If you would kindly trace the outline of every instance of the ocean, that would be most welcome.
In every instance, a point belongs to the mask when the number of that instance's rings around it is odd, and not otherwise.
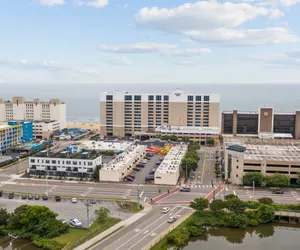
[[[43,84],[37,85],[33,85],[29,84],[18,87],[12,84],[1,89],[0,98],[7,100],[14,96],[23,96],[29,100],[36,98],[47,100],[51,98],[59,98],[67,103],[67,119],[71,122],[99,122],[100,111],[99,98],[100,92],[116,90],[125,90],[131,92],[149,92],[160,93],[169,92],[176,88],[180,88],[187,91],[195,93],[218,93],[221,97],[221,107],[220,111],[237,109],[241,111],[256,111],[259,107],[268,106],[274,107],[277,112],[293,112],[300,109],[300,85],[294,84],[106,84],[71,84],[47,85]]]

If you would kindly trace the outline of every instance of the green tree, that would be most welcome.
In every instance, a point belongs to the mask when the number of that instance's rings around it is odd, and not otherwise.
[[[213,200],[210,204],[209,206],[211,210],[215,212],[219,212],[220,211],[226,207],[226,203],[224,201],[220,200]]]
[[[170,245],[177,246],[177,247],[184,246],[187,242],[188,244],[189,236],[190,236],[188,232],[186,231],[180,230],[182,231],[175,231],[169,234],[166,239],[167,239],[167,241]]]
[[[10,214],[8,213],[6,208],[0,207],[0,226],[6,226],[8,224],[10,216]]]
[[[188,175],[191,170],[195,171],[197,169],[198,163],[195,159],[191,158],[186,158],[186,157],[182,160],[181,164],[182,170],[186,171],[186,166],[188,171]]]
[[[210,138],[208,138],[207,141],[208,144],[213,146],[215,142],[214,143],[214,139]]]
[[[199,153],[197,151],[193,150],[189,150],[186,155],[185,157],[187,158],[191,158],[197,161],[198,162],[200,158]]]
[[[242,201],[238,198],[232,198],[226,201],[226,207],[231,211],[235,213],[243,213],[245,209],[245,205],[243,201]]]
[[[187,228],[190,235],[194,237],[200,236],[201,234],[201,230],[200,228],[195,226],[196,225],[189,225]]]
[[[297,173],[297,179],[296,183],[299,184],[300,184],[300,173]]]
[[[184,137],[181,139],[185,142],[189,142],[189,137]]]
[[[248,219],[246,215],[247,214],[241,213],[243,214],[231,214],[228,218],[227,216],[227,221],[226,225],[229,227],[236,228],[246,228],[248,224]]]
[[[99,182],[100,178],[100,172],[99,172],[102,167],[102,165],[97,165],[95,169],[94,170],[93,175],[93,179],[94,181]]]
[[[266,179],[267,185],[272,186],[277,186],[277,187],[281,186],[285,186],[290,184],[290,180],[289,176],[278,173],[276,173],[274,174],[266,177]]]
[[[274,202],[271,198],[267,197],[262,197],[258,199],[258,202],[264,204],[268,205],[272,205]]]
[[[273,221],[275,218],[275,208],[269,205],[261,204],[259,208],[258,208],[260,219],[262,223],[267,223]]]
[[[243,177],[243,184],[246,185],[250,185],[252,186],[253,184],[253,180],[255,183],[255,185],[259,185],[260,186],[264,180],[265,179],[263,175],[260,173],[254,172],[252,173],[246,173]]]
[[[250,226],[257,226],[259,225],[261,221],[260,218],[260,214],[258,210],[249,210],[249,212],[248,210],[246,214],[248,218],[248,221],[250,222],[248,222]]]
[[[207,199],[203,198],[196,198],[193,203],[192,201],[190,206],[194,209],[198,211],[202,211],[207,208],[208,208],[209,204],[209,201]]]
[[[110,210],[104,207],[100,207],[99,209],[95,210],[95,215],[96,215],[98,220],[102,222],[106,220],[107,219],[110,212]]]
[[[230,194],[225,196],[225,200],[233,199],[234,198],[239,198],[237,196],[233,194]]]
[[[190,142],[188,148],[190,150],[199,150],[200,149],[200,145],[199,142]]]
[[[177,141],[178,140],[177,136],[173,135],[172,134],[169,138],[170,141]]]

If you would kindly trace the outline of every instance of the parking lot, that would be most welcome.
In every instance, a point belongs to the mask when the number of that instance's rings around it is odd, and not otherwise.
[[[7,208],[8,212],[13,212],[16,208],[22,205],[36,205],[45,206],[52,210],[58,214],[58,219],[63,219],[68,222],[70,219],[75,218],[82,222],[83,227],[87,227],[87,207],[84,205],[86,201],[84,200],[78,200],[77,203],[72,203],[70,199],[63,199],[59,202],[56,202],[54,198],[49,198],[49,200],[44,201],[41,196],[40,200],[22,200],[20,196],[15,195],[14,199],[9,199],[5,193],[0,199],[0,206]],[[133,213],[125,212],[120,210],[118,204],[114,202],[104,201],[97,201],[97,203],[90,206],[90,224],[96,219],[95,214],[95,210],[102,206],[106,207],[111,211],[110,216],[123,220],[129,218]]]

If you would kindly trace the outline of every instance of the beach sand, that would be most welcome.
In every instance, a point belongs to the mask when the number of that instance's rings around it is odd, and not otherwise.
[[[100,132],[100,124],[90,123],[73,123],[69,122],[71,123],[67,123],[67,128],[74,128],[89,129],[93,131],[97,131]]]

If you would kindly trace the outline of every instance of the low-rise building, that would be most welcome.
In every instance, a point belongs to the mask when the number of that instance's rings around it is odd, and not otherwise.
[[[89,152],[84,150],[79,147],[74,146],[62,151],[55,153],[48,149],[40,152],[33,156],[29,157],[29,167],[28,171],[29,175],[34,176],[50,176],[54,177],[77,178],[92,178],[94,170],[97,166],[102,164],[102,158],[101,153],[94,151]]]
[[[60,123],[57,121],[49,121],[45,122],[41,121],[34,121],[33,124],[33,135],[34,139],[44,139],[49,140],[53,134],[59,132],[60,128]]]
[[[33,126],[32,122],[24,121],[10,121],[9,120],[8,125],[22,125],[22,141],[23,143],[30,142],[33,140]]]
[[[22,142],[22,126],[21,124],[13,125],[1,125],[0,123],[0,154],[1,154],[9,149],[14,146]]]
[[[254,172],[258,172],[264,175],[270,175],[277,173],[288,175],[292,179],[297,179],[297,173],[300,173],[300,143],[281,143],[273,139],[273,143],[268,143],[263,140],[253,140],[249,139],[242,141],[228,141],[224,143],[224,156],[225,178],[232,183],[239,185],[243,183],[243,177],[245,173]]]
[[[180,140],[184,138],[188,138],[189,141],[195,141],[200,142],[201,145],[206,145],[209,138],[213,139],[216,144],[219,144],[219,128],[215,127],[201,127],[181,126],[160,126],[156,128],[155,133],[156,136],[170,136],[174,135],[175,136]]]
[[[180,170],[181,162],[185,155],[188,149],[188,145],[181,143],[183,144],[176,145],[171,148],[169,152],[165,157],[155,172],[155,177],[154,182],[155,184],[172,185],[176,185],[178,181],[180,174]]]
[[[123,152],[134,142],[130,141],[82,141],[81,143],[84,147],[85,148],[89,150],[97,150],[101,152],[106,151],[113,151],[116,153]]]
[[[119,182],[123,181],[127,174],[132,171],[132,170],[140,160],[144,157],[146,153],[147,147],[143,145],[136,145],[134,144],[127,148],[125,152],[124,152],[119,155],[105,166],[101,168],[99,175],[100,175],[100,181],[113,182]]]

